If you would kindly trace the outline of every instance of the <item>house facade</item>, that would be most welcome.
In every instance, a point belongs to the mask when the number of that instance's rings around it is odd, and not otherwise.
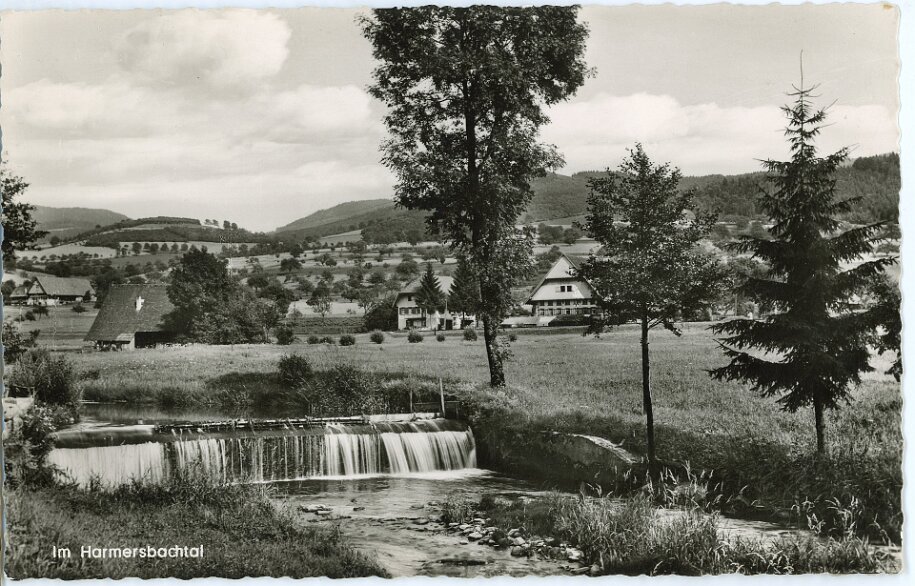
[[[96,348],[106,350],[117,350],[150,347],[175,341],[176,333],[168,329],[165,323],[165,316],[175,309],[168,297],[165,284],[139,284],[137,285],[115,285],[111,287],[97,316],[85,340],[95,342]]]
[[[399,292],[395,300],[395,306],[397,310],[397,330],[404,330],[414,329],[421,330],[444,330],[461,329],[467,326],[472,326],[475,322],[474,316],[470,315],[450,312],[446,303],[443,311],[436,311],[429,315],[416,304],[416,295],[420,289],[420,279],[417,278],[407,284]],[[436,278],[442,291],[447,297],[450,293],[454,282],[452,277],[444,276],[437,276]]]
[[[63,304],[88,302],[94,298],[94,291],[89,280],[82,278],[65,278],[48,275],[43,275],[34,279],[27,292],[27,305],[44,305],[51,306]]]
[[[534,288],[527,302],[532,308],[533,316],[540,318],[537,325],[546,325],[549,321],[544,319],[563,315],[573,315],[590,316],[596,307],[593,298],[593,290],[589,283],[577,275],[577,265],[567,256],[561,255]]]

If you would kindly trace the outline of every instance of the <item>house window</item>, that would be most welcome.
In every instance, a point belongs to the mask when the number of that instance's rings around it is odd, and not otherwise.
[[[413,295],[408,295],[407,298],[408,302],[412,302],[413,301],[412,296]]]

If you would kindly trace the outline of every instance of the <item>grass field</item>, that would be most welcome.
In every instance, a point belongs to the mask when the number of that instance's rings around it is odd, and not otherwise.
[[[168,578],[273,576],[298,578],[323,576],[338,578],[385,574],[374,561],[353,549],[336,529],[329,527],[306,527],[270,502],[263,486],[216,486],[178,480],[162,486],[125,485],[113,492],[58,487],[5,490],[7,536],[5,573],[15,579]],[[155,548],[204,546],[202,557],[166,558],[137,557],[81,558],[82,546],[102,548],[145,548],[148,544]],[[52,547],[69,549],[73,557],[54,557]]]
[[[36,329],[41,331],[38,341],[40,345],[48,346],[53,349],[75,349],[88,345],[83,339],[88,332],[98,312],[91,303],[83,304],[86,311],[82,313],[77,313],[72,310],[73,305],[55,306],[48,307],[49,316],[40,316],[34,321],[18,321],[20,317],[32,308],[28,306],[3,306],[3,315],[5,320],[16,319],[23,332],[29,332]]]
[[[292,352],[307,355],[318,371],[344,362],[370,372],[430,379],[444,378],[448,392],[460,395],[477,408],[474,430],[486,442],[519,442],[515,454],[525,451],[524,439],[550,429],[603,436],[636,453],[643,453],[644,441],[638,335],[635,328],[625,327],[596,339],[571,332],[549,335],[521,330],[507,365],[508,388],[494,391],[485,386],[488,376],[483,345],[451,335],[441,344],[429,336],[420,344],[408,344],[404,335],[388,335],[384,345],[372,344],[361,334],[352,348],[322,345],[205,347],[199,346],[118,353],[87,353],[72,356],[81,374],[85,399],[178,404],[259,403],[281,391],[273,375],[279,356]],[[811,410],[783,413],[772,400],[762,399],[741,385],[712,381],[706,371],[724,363],[724,358],[704,324],[689,324],[680,339],[666,332],[653,333],[651,352],[658,454],[665,461],[716,471],[727,495],[784,509],[807,499],[824,502],[831,497],[860,500],[863,525],[898,538],[901,523],[901,397],[899,383],[880,373],[889,365],[889,357],[874,358],[879,372],[866,375],[850,406],[828,414],[827,438],[832,453],[823,462],[814,458],[815,437]]]

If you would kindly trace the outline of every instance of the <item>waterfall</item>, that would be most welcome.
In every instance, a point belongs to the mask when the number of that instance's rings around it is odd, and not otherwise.
[[[137,443],[128,443],[130,439],[117,435],[120,445],[93,445],[91,434],[84,433],[68,444],[64,439],[49,455],[49,461],[82,486],[95,477],[104,485],[117,485],[136,479],[156,482],[177,474],[193,475],[202,474],[214,480],[236,482],[263,482],[312,478],[345,477],[387,474],[399,475],[474,468],[476,464],[475,442],[470,428],[443,419],[407,423],[381,423],[366,425],[329,425],[319,428],[272,430],[262,432],[242,431],[227,433],[189,433],[152,436],[147,432],[138,436]],[[99,434],[96,443],[110,442],[112,436]]]

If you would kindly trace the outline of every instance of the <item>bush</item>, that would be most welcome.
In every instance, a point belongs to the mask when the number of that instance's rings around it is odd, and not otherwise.
[[[80,392],[76,384],[76,377],[72,363],[65,356],[54,357],[45,349],[31,349],[22,355],[16,363],[15,368],[10,377],[10,384],[16,386],[29,387],[33,388],[36,400],[53,405],[77,405],[80,400]]]
[[[310,380],[313,375],[313,370],[311,365],[306,357],[294,354],[284,355],[280,358],[278,365],[279,376],[282,383],[289,387],[298,387]]]
[[[436,340],[439,342],[445,342],[446,338],[445,334],[440,332],[436,334]]]
[[[380,331],[375,330],[371,333],[370,337],[370,341],[376,344],[382,344],[385,338],[384,334]]]
[[[275,329],[275,333],[278,345],[289,345],[293,343],[296,339],[295,333],[291,327],[287,326],[281,326]]]
[[[472,328],[468,326],[463,329],[463,337],[465,341],[476,341],[478,338],[476,331]]]
[[[53,409],[45,405],[35,404],[21,415],[19,420],[3,443],[5,479],[11,488],[21,484],[36,486],[47,486],[53,482],[53,469],[47,465],[46,459],[53,447],[53,441],[51,435],[56,429]]]
[[[35,321],[36,317],[33,311],[29,310],[24,314],[24,318],[28,321]]]
[[[423,341],[424,337],[420,333],[415,330],[410,330],[407,338],[410,343],[419,343]]]
[[[334,339],[332,337],[328,336],[324,336],[320,338],[320,343],[324,344],[335,345],[336,343]]]
[[[510,342],[514,342],[518,340],[517,334],[513,333],[510,333],[508,337],[508,338]]]
[[[355,345],[356,341],[355,337],[349,334],[345,334],[340,336],[339,343],[340,346],[351,346]]]
[[[321,338],[315,335],[309,335],[306,340],[308,344],[312,344],[312,345],[321,343]]]
[[[20,356],[30,349],[37,347],[37,339],[41,330],[32,330],[27,336],[23,336],[19,328],[14,325],[11,321],[4,321],[2,328],[2,341],[4,349],[4,356],[7,363],[13,363],[17,361]]]
[[[74,312],[79,314],[83,313],[87,311],[85,307],[85,306],[80,303],[77,303],[70,309]]]

